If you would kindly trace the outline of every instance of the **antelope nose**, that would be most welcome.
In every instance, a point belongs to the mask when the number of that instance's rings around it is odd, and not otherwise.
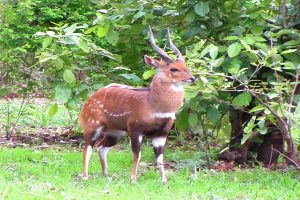
[[[195,77],[193,75],[189,80],[192,82],[196,81],[195,80]]]

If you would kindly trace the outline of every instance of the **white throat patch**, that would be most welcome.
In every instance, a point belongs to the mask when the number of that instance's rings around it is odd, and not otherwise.
[[[164,113],[156,113],[152,114],[152,116],[150,117],[155,118],[168,118],[175,119],[176,117],[175,118],[175,113],[173,112],[168,112]]]
[[[182,85],[177,84],[173,84],[169,87],[174,91],[179,92],[179,91],[183,91],[183,89],[184,89]]]

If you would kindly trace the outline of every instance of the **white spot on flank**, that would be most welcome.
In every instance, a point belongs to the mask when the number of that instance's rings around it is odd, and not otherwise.
[[[151,115],[153,119],[154,118],[168,118],[175,119],[176,117],[175,118],[175,113],[173,112],[167,112],[165,113],[155,113]]]
[[[178,84],[173,84],[169,87],[174,91],[179,92],[179,91],[183,91],[183,86]]]
[[[94,123],[94,120],[90,121],[93,123]]]
[[[93,99],[93,101],[96,101],[96,99]]]
[[[98,101],[97,100],[97,104],[100,104],[102,102]]]
[[[102,103],[100,106],[101,107],[103,107]]]
[[[160,147],[164,146],[166,141],[166,137],[157,137],[152,139],[152,143],[154,147]]]
[[[97,140],[100,136],[103,129],[103,127],[98,127],[100,128],[97,128],[93,137],[92,138],[93,141]],[[98,121],[97,122],[98,124]]]

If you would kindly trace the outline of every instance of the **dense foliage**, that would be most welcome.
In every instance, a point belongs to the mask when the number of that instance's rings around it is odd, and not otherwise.
[[[219,134],[223,136],[231,132],[229,111],[239,109],[249,114],[249,118],[241,123],[244,133],[240,142],[241,146],[258,135],[269,134],[268,124],[273,124],[280,129],[288,145],[288,152],[296,148],[290,141],[291,133],[298,139],[300,132],[300,98],[298,85],[300,72],[300,64],[299,1],[259,0],[213,0],[207,1],[203,0],[151,1],[128,0],[120,1],[115,0],[107,1],[84,0],[74,1],[45,0],[33,1],[28,0],[12,1],[7,0],[0,4],[0,46],[3,50],[0,55],[0,80],[3,84],[0,89],[0,96],[13,91],[26,95],[30,92],[39,90],[48,97],[66,105],[70,109],[77,110],[90,93],[110,82],[124,83],[138,86],[146,85],[153,72],[144,66],[142,58],[144,54],[152,54],[147,41],[147,25],[153,26],[160,47],[165,45],[165,28],[170,27],[174,33],[174,41],[186,55],[187,65],[198,78],[197,84],[186,87],[186,101],[177,117],[176,125],[179,131],[187,130],[192,136],[197,135],[201,138]],[[57,109],[56,103],[49,108],[49,115],[54,115]]]

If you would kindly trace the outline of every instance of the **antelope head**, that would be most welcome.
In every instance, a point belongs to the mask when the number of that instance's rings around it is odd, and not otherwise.
[[[190,74],[190,73],[186,67],[185,62],[185,60],[181,53],[174,44],[171,39],[171,35],[169,27],[167,30],[167,36],[168,42],[172,51],[174,52],[177,57],[175,60],[169,56],[166,52],[156,45],[151,27],[149,26],[150,43],[152,47],[158,54],[162,59],[163,60],[157,60],[149,56],[145,55],[144,58],[146,64],[150,66],[158,69],[158,71],[157,75],[161,77],[164,82],[176,84],[177,85],[185,83],[190,83],[195,81],[195,80],[194,76]]]

